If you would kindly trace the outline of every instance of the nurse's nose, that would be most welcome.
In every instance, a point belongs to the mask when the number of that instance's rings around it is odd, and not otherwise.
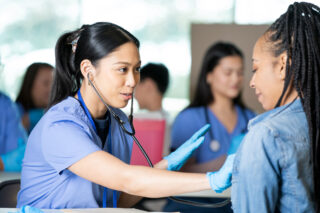
[[[140,74],[136,72],[132,71],[134,72],[128,72],[127,78],[126,81],[126,86],[133,88],[136,86],[140,79]]]

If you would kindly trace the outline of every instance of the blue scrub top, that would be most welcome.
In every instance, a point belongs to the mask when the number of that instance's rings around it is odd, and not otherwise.
[[[202,106],[200,107],[194,107],[188,108],[179,113],[174,122],[172,127],[171,134],[171,148],[174,149],[178,148],[180,145],[190,138],[193,134],[207,123],[206,118],[206,112],[208,115],[208,120],[211,125],[210,132],[211,130],[212,134],[206,132],[204,143],[195,151],[194,155],[197,163],[204,163],[210,161],[219,157],[227,153],[228,149],[229,149],[232,138],[242,133],[246,132],[247,124],[249,120],[255,116],[255,113],[247,109],[244,109],[236,105],[237,119],[237,123],[233,131],[229,133],[226,128],[218,119],[211,110],[207,107]],[[213,147],[217,149],[212,149],[212,144],[210,143],[214,140],[220,144]],[[210,135],[213,135],[214,138],[211,138]]]
[[[26,133],[24,130],[22,126],[18,112],[17,106],[13,103],[9,97],[0,92],[0,154],[4,154],[18,148],[18,141],[22,139],[25,143],[27,139],[27,137]]]
[[[108,146],[102,147],[102,143],[99,137],[95,132],[79,101],[73,97],[69,97],[51,108],[41,119],[31,133],[28,141],[22,169],[21,180],[21,189],[18,194],[18,201],[17,208],[25,205],[29,205],[40,208],[97,208],[102,206],[103,187],[82,178],[69,171],[67,168],[73,164],[91,153],[101,150],[108,151]],[[130,136],[126,135],[121,129],[117,121],[111,115],[111,130],[112,154],[129,165],[130,161],[133,141]],[[129,130],[131,130],[127,117],[120,109],[112,108],[119,117],[126,122],[125,127]],[[112,207],[112,190],[108,190],[107,195],[107,207]],[[121,194],[117,191],[117,200]]]

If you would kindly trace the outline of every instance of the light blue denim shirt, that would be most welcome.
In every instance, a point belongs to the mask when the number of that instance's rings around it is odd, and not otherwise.
[[[308,126],[305,114],[300,99],[298,99],[291,103],[274,109],[260,115],[251,120],[248,127],[249,131],[240,146],[235,158],[233,171],[232,184],[232,206],[235,213],[239,212],[243,213],[252,212],[257,212],[261,213],[266,212],[314,212],[314,188],[312,167],[310,155],[310,142],[308,134]]]

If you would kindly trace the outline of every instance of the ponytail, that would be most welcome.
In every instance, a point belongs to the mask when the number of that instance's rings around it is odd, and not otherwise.
[[[63,34],[58,40],[55,49],[56,67],[54,73],[54,77],[49,106],[50,107],[55,104],[61,101],[69,96],[73,96],[80,87],[81,77],[80,70],[75,68],[74,63],[74,54],[72,50],[72,39],[76,39],[74,35],[78,35],[79,30]]]

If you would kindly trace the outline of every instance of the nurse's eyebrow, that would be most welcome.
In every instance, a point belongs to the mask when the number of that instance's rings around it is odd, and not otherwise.
[[[131,63],[127,62],[120,62],[122,61],[114,63],[114,65],[119,64],[131,65]],[[137,65],[141,64],[141,62],[140,60],[137,64]]]

